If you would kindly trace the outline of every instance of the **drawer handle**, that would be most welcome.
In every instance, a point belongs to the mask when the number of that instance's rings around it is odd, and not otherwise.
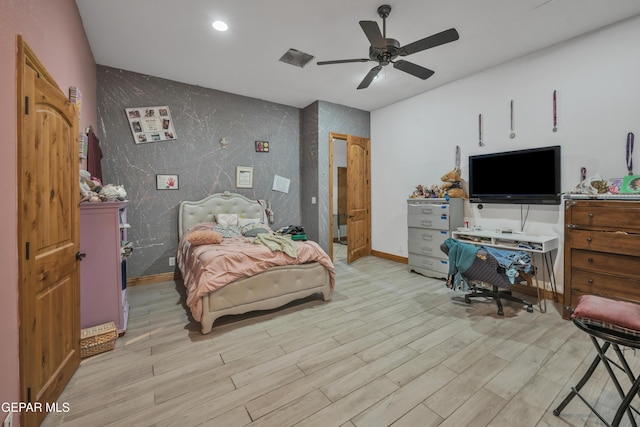
[[[423,240],[427,241],[431,241],[433,240],[433,236],[431,235],[423,235]]]
[[[421,225],[428,226],[432,225],[432,223],[433,222],[424,220],[421,223],[423,224]]]
[[[586,239],[588,243],[591,243],[592,242],[592,238],[590,237],[589,237]]]
[[[428,253],[432,252],[432,248],[428,247],[423,247],[425,246],[421,247],[422,251],[425,252],[430,252]]]
[[[593,258],[588,258],[588,263],[593,264],[594,261]]]
[[[593,279],[589,279],[586,281],[590,284],[593,284],[594,280],[593,282]]]
[[[592,213],[590,213],[588,214],[589,218],[593,218],[594,216],[594,214]]]
[[[432,214],[433,212],[433,210],[431,209],[422,209],[422,213],[428,214]]]

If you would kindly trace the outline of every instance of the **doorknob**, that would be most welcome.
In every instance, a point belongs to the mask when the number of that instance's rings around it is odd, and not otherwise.
[[[353,215],[345,214],[346,218],[350,219],[355,217],[355,215]]]
[[[75,257],[77,261],[81,261],[86,257],[86,253],[82,253],[78,251],[75,256]]]

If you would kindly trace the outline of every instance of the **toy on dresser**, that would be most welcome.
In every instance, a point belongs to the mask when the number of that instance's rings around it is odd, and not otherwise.
[[[103,186],[99,179],[91,176],[91,172],[84,170],[80,170],[80,194],[81,198],[80,202],[84,202],[86,201],[93,202],[114,201],[118,200],[122,201],[126,199],[127,194],[123,186],[119,185],[108,184]]]
[[[456,166],[454,169],[448,172],[441,177],[441,181],[444,181],[440,186],[443,191],[447,195],[451,198],[464,198],[465,196],[464,190],[462,186],[461,173],[460,168]]]

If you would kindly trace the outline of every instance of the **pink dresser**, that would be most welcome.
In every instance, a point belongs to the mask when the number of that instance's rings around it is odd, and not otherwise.
[[[126,330],[128,311],[128,306],[126,284],[126,261],[121,252],[122,245],[126,242],[128,224],[126,218],[126,212],[127,202],[80,203],[80,252],[86,254],[80,265],[80,272],[81,328],[86,328],[113,321],[121,336]]]

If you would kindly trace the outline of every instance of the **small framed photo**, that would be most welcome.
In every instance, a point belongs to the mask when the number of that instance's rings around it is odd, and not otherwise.
[[[179,186],[178,175],[176,174],[156,174],[156,190],[178,190]]]
[[[269,142],[267,141],[255,141],[255,151],[258,152],[265,152],[263,153],[269,152]]]
[[[253,188],[253,167],[237,166],[236,169],[236,188]]]

